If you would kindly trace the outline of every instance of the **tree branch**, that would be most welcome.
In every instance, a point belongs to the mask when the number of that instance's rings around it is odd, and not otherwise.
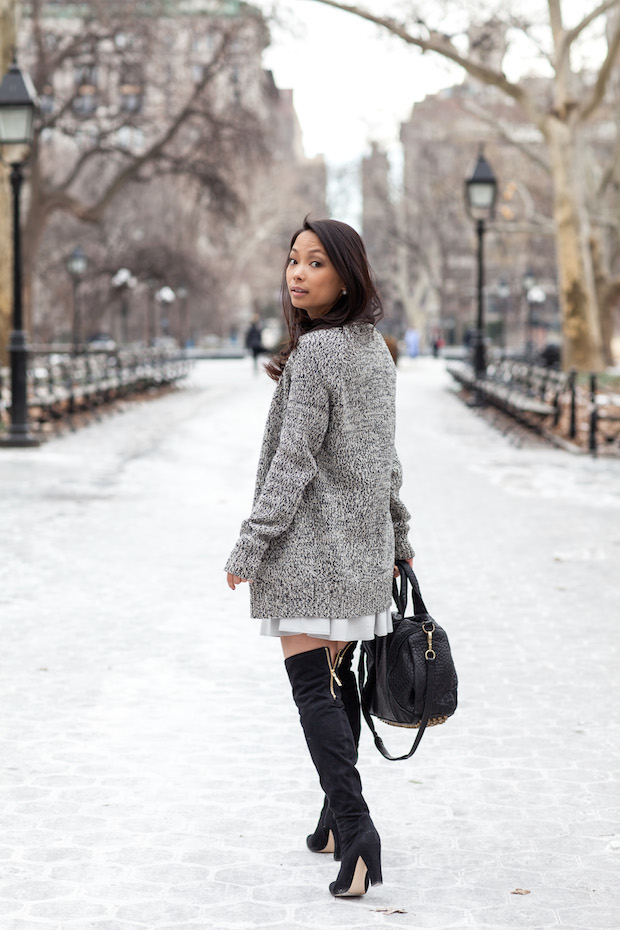
[[[97,156],[117,154],[127,158],[129,154],[127,147],[111,144],[107,145],[103,144],[113,136],[128,123],[120,121],[107,129],[97,128],[97,143],[83,152],[76,160],[63,181],[56,186],[56,190],[68,190],[77,180],[82,170],[90,160]],[[74,131],[69,131],[67,127],[61,127],[61,131],[65,137],[75,141],[76,136],[79,131],[79,124]],[[66,104],[64,109],[70,108],[73,98]]]
[[[157,140],[140,156],[132,156],[126,150],[114,149],[132,160],[121,169],[94,204],[88,205],[69,193],[69,185],[74,183],[83,167],[96,155],[106,154],[110,151],[100,146],[90,149],[81,156],[65,181],[58,189],[48,191],[47,195],[57,208],[68,210],[81,220],[86,222],[97,223],[113,199],[128,181],[136,179],[140,171],[145,165],[161,156],[165,149],[174,138],[183,124],[196,112],[195,105],[204,89],[218,71],[219,66],[232,39],[232,33],[228,32],[223,35],[218,49],[204,71],[202,78],[196,85],[191,95],[163,135]]]
[[[552,172],[548,161],[535,153],[524,143],[514,138],[510,131],[513,128],[504,123],[495,115],[490,113],[473,100],[463,100],[461,104],[464,109],[478,118],[488,126],[497,131],[499,137],[510,144],[523,154],[532,162],[548,174]]]
[[[497,87],[520,104],[537,126],[542,129],[544,122],[544,115],[537,105],[533,96],[521,86],[508,80],[502,71],[494,70],[459,53],[449,36],[434,30],[429,30],[429,38],[425,39],[411,35],[405,26],[391,18],[378,16],[356,5],[352,5],[333,0],[314,0],[339,10],[350,13],[384,28],[407,43],[419,48],[424,52],[430,51],[440,55],[463,68],[468,74],[485,84]]]
[[[59,191],[67,191],[78,178],[82,170],[90,160],[98,156],[108,156],[114,154],[118,154],[127,157],[128,154],[127,149],[116,146],[104,146],[99,144],[84,151],[79,157],[63,182],[55,187]]]
[[[609,41],[607,54],[599,70],[597,79],[590,93],[577,109],[577,116],[580,122],[586,121],[595,111],[603,99],[620,50],[620,21]]]
[[[559,51],[561,55],[567,54],[571,46],[575,41],[588,26],[605,13],[614,7],[620,5],[620,0],[605,0],[601,4],[592,11],[578,24],[570,30],[566,30],[563,38],[561,47]]]
[[[65,101],[59,109],[46,120],[42,122],[41,127],[43,129],[55,129],[57,125],[71,110],[76,97],[74,95]],[[63,134],[67,136],[71,136],[63,126]]]
[[[48,79],[50,74],[56,73],[66,61],[79,55],[89,43],[96,44],[106,39],[114,39],[114,30],[107,32],[97,32],[84,30],[71,37],[62,36],[61,38],[66,40],[64,44],[61,44],[57,53],[48,55],[47,50],[41,45],[37,62],[37,68],[36,77],[38,82],[37,86],[40,90],[39,83],[45,83]],[[40,29],[40,25],[33,23],[33,30]],[[56,35],[50,32],[45,35]]]
[[[554,68],[554,60],[553,56],[545,46],[537,39],[533,33],[532,22],[522,17],[509,16],[506,21],[509,28],[519,31],[530,45],[534,47],[539,55],[547,61],[552,68]]]
[[[603,172],[599,183],[597,187],[597,197],[600,201],[615,176],[616,170],[620,164],[620,125],[616,126],[616,137],[613,152],[604,171]]]
[[[43,72],[45,71],[44,64],[46,58],[43,33],[41,26],[41,15],[40,6],[41,0],[32,0],[31,13],[33,40],[35,46],[37,50],[37,69],[35,73],[35,82],[38,86],[45,79]]]
[[[226,33],[223,37],[219,48],[205,69],[203,75],[186,104],[179,112],[166,131],[146,152],[132,159],[131,163],[119,172],[95,204],[88,206],[71,197],[72,211],[80,219],[90,223],[98,223],[108,206],[127,182],[135,178],[143,166],[159,157],[174,138],[181,127],[192,114],[195,102],[214,75],[221,60],[231,40],[231,33]]]

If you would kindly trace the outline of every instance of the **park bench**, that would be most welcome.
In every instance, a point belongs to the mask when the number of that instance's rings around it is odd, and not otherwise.
[[[116,400],[131,396],[152,388],[165,387],[187,376],[192,362],[176,349],[147,348],[86,351],[75,354],[65,351],[54,351],[47,348],[36,348],[30,352],[28,370],[28,403],[30,420],[41,427],[46,423],[61,420],[71,423],[74,415],[81,412],[93,411]],[[0,387],[1,409],[7,410],[11,407],[7,372]]]
[[[467,362],[452,362],[447,367],[450,374],[465,387],[476,392],[480,399],[499,408],[527,425],[537,428],[550,419],[553,425],[558,425],[563,399],[572,397],[574,377],[571,373],[562,372],[555,369],[532,365],[519,361],[503,360],[488,366],[486,378],[476,379],[474,368]]]
[[[483,388],[485,397],[517,418],[524,417],[530,426],[534,418],[539,422],[543,422],[550,418],[554,426],[558,422],[561,410],[561,403],[566,393],[572,391],[573,375],[551,368],[505,360],[489,367],[487,381]]]
[[[598,391],[597,375],[590,375],[589,397],[578,387],[576,374],[514,360],[502,360],[488,366],[485,377],[477,379],[472,365],[464,361],[453,361],[448,364],[447,369],[451,376],[466,389],[475,393],[478,399],[499,409],[524,425],[543,433],[550,438],[559,438],[557,434],[550,435],[550,429],[556,429],[566,411],[566,438],[574,443],[580,429],[587,432],[587,445],[590,452],[596,456],[602,442],[609,447],[620,443],[620,395]]]

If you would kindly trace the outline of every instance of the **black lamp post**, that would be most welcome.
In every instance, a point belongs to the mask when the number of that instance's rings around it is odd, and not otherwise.
[[[501,279],[498,283],[497,288],[497,295],[500,301],[501,318],[500,341],[500,345],[502,353],[502,358],[504,357],[506,348],[507,326],[507,312],[508,302],[511,292],[510,286],[505,279]]]
[[[128,268],[121,268],[116,273],[112,279],[112,285],[120,294],[121,305],[120,306],[121,321],[120,332],[120,340],[121,344],[128,344],[128,334],[129,300],[129,291],[135,288],[138,282],[136,278]]]
[[[178,287],[176,293],[180,303],[179,338],[179,342],[182,349],[186,347],[188,340],[188,316],[187,312],[188,308],[188,289],[183,285]]]
[[[497,182],[490,165],[481,151],[478,157],[473,173],[465,182],[466,205],[470,217],[475,221],[478,241],[477,256],[477,318],[473,349],[473,362],[477,378],[484,378],[486,371],[484,305],[484,236],[486,229],[486,222],[493,216],[497,192]]]
[[[146,346],[153,347],[155,336],[155,290],[158,282],[153,278],[148,278],[146,282],[146,297],[147,301],[146,308]]]
[[[165,337],[169,337],[170,333],[170,316],[171,306],[177,298],[176,293],[167,284],[159,289],[155,295],[155,299],[162,307],[166,307],[166,317],[160,317],[160,327],[162,332]]]
[[[81,342],[81,309],[79,301],[79,287],[88,265],[88,258],[79,244],[73,250],[66,260],[66,266],[72,280],[73,288],[73,310],[72,333],[72,346],[74,356],[78,353]]]
[[[530,299],[530,294],[536,284],[536,278],[532,269],[527,269],[522,278],[523,292],[526,304],[525,346],[525,356],[527,361],[531,361],[533,356],[533,303]]]
[[[11,367],[11,422],[7,435],[0,439],[1,445],[22,447],[39,445],[39,440],[30,433],[28,421],[27,388],[27,370],[28,354],[27,335],[23,326],[20,195],[23,181],[23,161],[10,161],[11,171],[10,179],[13,199],[13,305],[12,328],[9,347]],[[32,144],[34,114],[36,106],[36,93],[28,74],[23,74],[14,62],[0,84],[0,145],[28,147]]]

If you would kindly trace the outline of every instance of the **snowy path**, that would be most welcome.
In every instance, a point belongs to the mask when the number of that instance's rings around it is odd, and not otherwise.
[[[416,565],[428,606],[449,632],[460,677],[460,710],[445,726],[429,731],[417,756],[408,763],[385,763],[364,732],[360,762],[365,792],[383,839],[385,884],[361,900],[332,900],[326,889],[338,868],[329,857],[310,854],[303,843],[319,812],[320,794],[298,725],[277,643],[256,636],[256,622],[248,619],[247,590],[228,591],[222,566],[250,505],[258,450],[272,385],[252,374],[250,362],[201,362],[183,391],[140,405],[34,450],[0,450],[0,508],[3,540],[0,585],[1,930],[232,930],[236,928],[486,928],[490,930],[558,927],[580,930],[620,927],[619,859],[620,855],[620,462],[578,458],[534,443],[517,450],[453,396],[441,363],[423,359],[400,368],[398,446],[406,477],[402,496],[412,512]],[[389,729],[387,745],[405,746],[408,734]],[[379,908],[401,908],[405,913],[381,914]]]

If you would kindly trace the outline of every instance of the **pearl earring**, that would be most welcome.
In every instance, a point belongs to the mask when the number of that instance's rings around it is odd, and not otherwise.
[[[346,288],[343,288],[342,290],[342,294],[345,295],[347,295],[347,291]]]

